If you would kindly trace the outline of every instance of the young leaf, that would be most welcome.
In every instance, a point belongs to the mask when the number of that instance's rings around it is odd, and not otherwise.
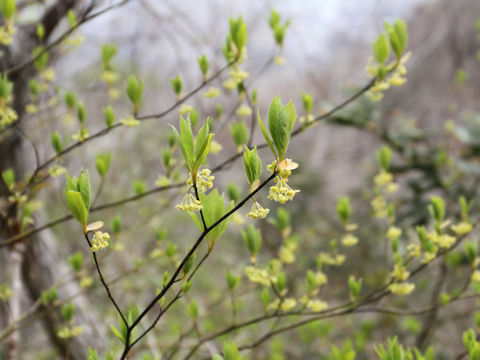
[[[78,178],[77,183],[78,190],[80,193],[84,203],[87,210],[87,212],[90,208],[90,184],[89,173],[87,169],[85,172],[81,171]]]
[[[66,192],[66,199],[68,207],[73,216],[78,222],[84,226],[87,226],[88,213],[87,209],[84,203],[80,192],[70,190]]]
[[[260,177],[261,169],[261,161],[257,153],[257,149],[256,146],[253,150],[249,150],[245,145],[244,154],[244,166],[247,179],[250,185],[254,182]]]
[[[390,49],[387,38],[384,32],[377,39],[377,40],[372,43],[372,48],[375,58],[380,64],[384,64],[388,57]]]
[[[180,131],[181,143],[185,153],[184,156],[189,168],[191,168],[194,162],[194,143],[193,134],[191,126],[190,119],[185,120],[183,117],[180,117]]]
[[[404,52],[407,46],[408,42],[408,35],[407,26],[406,24],[403,20],[399,19],[394,22],[394,27],[398,40],[400,53]]]
[[[61,153],[63,150],[63,143],[58,132],[59,131],[55,131],[50,134],[50,138],[51,142],[53,148],[57,154]]]
[[[262,133],[274,156],[278,161],[278,156],[276,151],[274,147],[271,139],[260,116],[260,114],[258,111],[258,120],[260,127]]]

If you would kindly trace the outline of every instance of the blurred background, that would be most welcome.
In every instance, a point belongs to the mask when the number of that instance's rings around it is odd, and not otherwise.
[[[418,0],[230,1],[174,1],[132,0],[82,25],[50,55],[49,65],[55,70],[55,80],[42,100],[45,105],[55,97],[60,105],[43,107],[39,113],[23,115],[22,130],[36,146],[42,163],[53,155],[48,134],[55,130],[66,137],[78,131],[78,122],[67,114],[76,115],[61,102],[65,93],[72,90],[87,109],[86,127],[91,135],[104,128],[103,109],[111,104],[120,120],[130,115],[131,107],[124,89],[131,73],[144,82],[144,95],[139,115],[163,112],[177,100],[169,81],[180,74],[185,94],[203,82],[196,58],[205,52],[209,59],[212,74],[226,63],[221,50],[228,30],[228,19],[241,14],[248,27],[247,57],[241,67],[250,74],[245,83],[249,93],[256,89],[260,116],[266,118],[269,105],[276,94],[286,103],[291,98],[299,116],[303,114],[302,91],[312,94],[314,101],[313,115],[321,115],[369,82],[365,69],[371,54],[371,43],[383,29],[383,22],[402,18],[408,23],[410,56],[406,85],[388,90],[381,102],[375,103],[363,96],[329,121],[320,122],[292,140],[288,156],[300,164],[288,183],[301,191],[285,208],[290,214],[290,231],[297,241],[296,261],[286,270],[291,294],[301,293],[306,268],[315,267],[315,253],[329,249],[331,241],[341,236],[341,224],[336,218],[336,198],[345,195],[351,196],[359,229],[360,245],[344,251],[348,260],[343,267],[328,269],[329,285],[322,290],[322,297],[332,306],[348,298],[347,280],[349,273],[364,278],[367,289],[386,279],[392,261],[379,237],[387,225],[371,217],[372,178],[378,170],[374,154],[385,142],[385,133],[401,150],[393,156],[398,173],[399,224],[407,227],[426,223],[428,196],[441,193],[456,199],[460,193],[475,199],[478,173],[476,147],[480,139],[472,129],[480,127],[479,33],[475,27],[480,15],[480,3],[476,0]],[[111,249],[101,260],[107,279],[118,279],[111,287],[124,305],[145,304],[181,255],[191,245],[199,231],[189,217],[173,208],[184,196],[183,188],[149,195],[134,202],[95,213],[90,220],[103,220],[111,233],[116,220],[121,229],[113,236]],[[435,330],[421,336],[426,316],[395,317],[387,314],[361,314],[313,323],[290,334],[283,334],[245,354],[248,359],[330,359],[331,345],[342,346],[347,338],[352,339],[359,359],[374,359],[373,343],[385,342],[389,335],[398,335],[406,345],[436,346],[438,359],[452,359],[464,350],[460,334],[473,323],[474,299],[439,315]],[[164,118],[145,121],[137,127],[121,127],[62,157],[61,163],[72,175],[89,168],[93,193],[103,186],[94,204],[101,205],[153,189],[160,174],[164,174],[161,151],[168,146],[169,124],[178,126],[178,111],[173,111]],[[216,246],[212,255],[200,270],[197,281],[186,299],[175,307],[133,356],[166,356],[167,350],[192,323],[184,310],[190,299],[196,299],[200,307],[199,336],[213,332],[231,310],[225,295],[225,271],[230,269],[240,276],[251,260],[240,232],[246,225],[239,216]],[[78,224],[65,222],[37,235],[50,238],[55,248],[54,262],[61,262],[76,251],[83,252],[86,275],[74,276],[75,281],[89,276],[94,280],[84,293],[86,303],[95,308],[92,328],[110,341],[97,344],[100,350],[115,348],[116,340],[108,328],[117,318],[96,278]],[[249,119],[235,113],[242,103],[236,91],[227,91],[222,85],[228,77],[226,73],[211,83],[220,90],[220,97],[210,99],[202,96],[203,90],[185,102],[197,110],[201,124],[207,116],[213,116],[215,139],[223,150],[208,157],[212,168],[238,151],[230,136],[230,123]],[[59,325],[48,325],[39,311],[21,330],[21,359],[77,358],[65,344],[59,346],[54,339]],[[36,223],[43,224],[69,214],[63,198],[64,175],[50,179],[35,197],[44,204]],[[466,155],[465,167],[445,172],[447,180],[439,180],[416,161],[436,158],[442,145],[451,153]],[[258,262],[265,266],[277,253],[283,238],[273,220],[254,223],[262,231],[263,243]],[[241,319],[263,312],[258,290],[244,278],[236,306]],[[427,274],[416,282],[418,291],[407,300],[390,298],[388,304],[418,308],[431,305],[432,275]],[[214,185],[223,193],[229,183],[235,183],[244,196],[248,191],[241,159],[215,175]],[[111,63],[118,77],[115,96],[100,78],[102,73],[101,46],[114,43],[118,50]],[[291,21],[280,53],[267,22],[273,6],[283,18]],[[53,1],[32,2],[19,16],[19,23],[34,25]],[[95,156],[100,152],[111,152],[111,165],[104,184],[95,172]],[[467,125],[454,142],[446,139],[445,121]],[[265,324],[234,334],[235,343],[249,343]],[[43,290],[23,289],[22,308],[28,309]],[[211,341],[197,352],[198,360],[221,348],[221,341]],[[35,168],[35,158],[25,145],[21,159],[26,172]],[[270,219],[276,218],[278,206],[267,199],[266,190],[258,197],[263,206],[270,208]],[[53,31],[52,40],[64,33],[69,23],[64,18]],[[466,275],[454,269],[445,290]],[[267,147],[259,152],[264,166],[273,160]],[[9,283],[9,269],[2,269],[0,283]],[[255,131],[253,144],[263,143],[261,132]],[[116,2],[105,1],[97,3],[100,10]],[[279,66],[272,59],[280,54],[285,62]],[[0,157],[8,158],[13,154],[3,148]],[[177,167],[179,180],[186,176],[181,166]],[[9,308],[2,306],[4,326]],[[245,220],[250,206],[239,212]],[[89,5],[79,1],[78,11]],[[467,177],[465,187],[456,184]],[[224,114],[217,115],[220,103]],[[183,358],[181,349],[174,355]],[[6,265],[8,253],[2,253]]]

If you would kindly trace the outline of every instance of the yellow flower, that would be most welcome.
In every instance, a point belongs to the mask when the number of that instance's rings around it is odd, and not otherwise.
[[[210,153],[214,155],[218,153],[222,150],[223,146],[218,142],[215,140],[211,140],[210,147]]]
[[[285,64],[286,61],[285,58],[279,55],[276,55],[274,58],[274,63],[277,65],[281,65]]]
[[[476,270],[472,273],[471,277],[471,281],[476,282],[480,282],[480,270]]]
[[[328,308],[328,303],[320,300],[315,300],[311,299],[313,300],[309,300],[306,305],[307,307],[308,308],[314,312],[319,312],[324,310]]]
[[[225,89],[229,91],[233,90],[237,88],[237,82],[233,79],[231,78],[227,80],[222,84]]]
[[[77,141],[82,142],[88,138],[89,134],[87,129],[85,128],[81,128],[78,133],[72,135],[72,139]]]
[[[409,256],[415,257],[419,257],[421,254],[421,246],[418,244],[411,243],[407,245],[407,251]]]
[[[398,295],[402,295],[402,296],[410,294],[415,288],[415,284],[411,283],[403,282],[405,283],[396,283],[392,284],[389,286],[389,290],[394,294]]]
[[[80,278],[80,282],[79,284],[81,288],[86,288],[91,286],[93,282],[93,281],[92,277],[87,276]]]
[[[387,237],[392,240],[396,239],[401,236],[402,232],[402,230],[397,227],[393,226],[390,226],[387,232]]]
[[[207,169],[202,169],[201,171],[197,173],[196,180],[196,185],[199,192],[205,193],[209,188],[210,190],[213,186],[213,182],[214,176],[211,175],[211,170]],[[190,176],[186,183],[190,186],[193,186],[193,183],[191,175]]]
[[[199,211],[203,209],[203,208],[199,200],[197,200],[190,192],[185,195],[185,196],[181,204],[176,205],[176,208],[182,211]]]
[[[288,298],[284,300],[281,305],[281,309],[284,311],[288,311],[292,309],[297,305],[297,301],[293,298]]]
[[[91,251],[96,252],[109,246],[108,240],[110,239],[110,235],[106,232],[96,231],[91,241]]]
[[[411,273],[407,271],[404,265],[400,264],[395,264],[394,267],[394,269],[391,274],[392,278],[396,281],[401,281],[399,282],[405,281],[409,278],[410,274]]]
[[[451,226],[451,228],[455,233],[459,235],[463,235],[468,233],[472,231],[473,227],[472,226],[469,222],[463,221],[458,224],[454,225]]]
[[[231,79],[232,78],[237,84],[249,77],[249,73],[240,69],[241,68],[237,68],[230,72]]]
[[[250,211],[247,215],[247,217],[249,217],[253,219],[257,219],[259,218],[261,219],[266,217],[269,212],[269,209],[265,208],[264,208],[256,201],[255,200]]]
[[[220,90],[219,89],[212,86],[202,95],[207,98],[214,98],[219,96],[220,92]]]
[[[342,244],[347,247],[355,246],[358,242],[358,238],[355,236],[351,234],[346,234],[342,239]]]
[[[159,175],[155,183],[156,186],[161,187],[168,186],[171,182],[171,180],[167,177],[164,175]]]
[[[252,110],[248,105],[244,104],[243,104],[237,109],[236,114],[240,116],[248,116],[252,114]]]
[[[66,172],[66,168],[58,164],[56,164],[49,168],[49,172],[50,176],[55,177],[59,176],[64,173]]]
[[[428,263],[435,259],[436,257],[436,252],[425,252],[424,255],[424,259],[423,257],[422,263]]]
[[[288,264],[293,263],[295,260],[295,255],[291,248],[285,246],[281,246],[279,250],[279,257],[282,262]]]
[[[250,281],[255,283],[259,283],[265,286],[269,287],[271,284],[271,279],[267,271],[266,270],[257,268],[253,266],[249,266],[245,268],[245,274]]]
[[[287,183],[288,179],[281,176],[276,176],[275,181],[276,185],[270,187],[268,198],[283,204],[287,201],[294,199],[292,198],[301,190],[294,190],[289,187]]]
[[[193,107],[189,105],[185,104],[182,104],[179,109],[179,114],[183,116],[184,116],[189,113],[193,110]]]
[[[377,175],[375,176],[374,181],[374,182],[377,186],[382,187],[389,185],[393,180],[393,176],[391,173],[383,171],[382,171]]]
[[[138,126],[140,123],[140,121],[136,119],[132,116],[128,116],[127,118],[120,120],[120,123],[128,127]]]
[[[456,239],[455,237],[444,234],[439,236],[438,235],[437,242],[438,246],[444,248],[449,248],[455,243]]]
[[[44,70],[40,73],[39,77],[47,82],[47,83],[51,83],[55,78],[55,72],[53,68],[52,67],[48,67],[48,68]]]

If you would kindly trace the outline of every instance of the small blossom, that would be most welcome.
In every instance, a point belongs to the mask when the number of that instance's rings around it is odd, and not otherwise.
[[[439,236],[438,235],[437,242],[438,246],[444,248],[449,248],[455,243],[456,239],[455,237],[444,234]]]
[[[308,115],[300,117],[299,120],[301,124],[308,124],[314,122],[315,118],[312,114],[308,114]]]
[[[237,109],[236,114],[240,116],[248,116],[252,114],[252,110],[248,105],[244,104],[243,104]]]
[[[140,121],[136,119],[132,116],[128,116],[127,118],[120,120],[120,123],[128,127],[138,126],[140,123]]]
[[[270,187],[268,198],[278,202],[282,204],[286,203],[286,201],[292,200],[294,197],[301,190],[295,190],[291,189],[287,183],[288,179],[280,176],[276,176],[275,181],[276,185]]]
[[[36,105],[32,103],[26,105],[25,110],[28,114],[35,114],[38,110],[38,109],[37,105]]]
[[[347,247],[355,246],[358,242],[358,238],[355,236],[351,234],[346,234],[342,239],[342,244]]]
[[[471,277],[471,281],[474,282],[480,282],[480,270],[476,270],[472,273]]]
[[[2,284],[0,287],[0,300],[5,301],[9,299],[13,294],[13,291],[9,288],[7,284]]]
[[[13,123],[18,119],[18,116],[16,112],[11,108],[7,106],[8,107],[0,107],[0,127],[1,127],[12,124]]]
[[[270,210],[266,208],[264,208],[256,201],[254,201],[254,204],[253,204],[251,209],[247,216],[253,219],[258,219],[258,218],[262,219],[266,217]]]
[[[389,290],[394,294],[398,295],[402,295],[402,296],[410,294],[415,288],[415,284],[411,283],[403,282],[405,283],[396,283],[392,284],[389,286]]]
[[[48,68],[44,70],[40,73],[39,77],[48,83],[50,83],[54,81],[55,77],[55,72],[53,68],[52,67],[48,67]]]
[[[87,129],[83,128],[79,130],[79,132],[72,135],[72,139],[77,141],[82,142],[88,138],[89,134]]]
[[[389,185],[393,180],[393,176],[392,174],[388,172],[383,171],[374,177],[374,182],[377,186],[382,187]]]
[[[213,182],[214,176],[211,175],[211,170],[207,169],[204,169],[197,173],[196,180],[196,185],[199,192],[205,193],[209,188],[210,190],[213,186]],[[193,183],[191,175],[187,181],[187,185],[192,186],[193,186]]]
[[[107,247],[108,247],[109,243],[108,240],[110,239],[110,235],[106,232],[96,231],[91,241],[91,251],[96,252]]]
[[[320,312],[328,308],[328,303],[324,301],[319,300],[315,300],[311,299],[313,300],[309,300],[306,305],[307,307],[308,308],[314,312]]]
[[[179,109],[179,114],[183,116],[184,116],[189,113],[193,110],[193,107],[189,105],[185,104],[182,104]]]
[[[222,150],[223,146],[218,142],[215,140],[211,140],[210,147],[210,153],[214,155],[218,153]]]
[[[240,69],[241,68],[237,68],[230,72],[231,79],[232,78],[237,84],[249,77],[249,73]]]
[[[116,72],[109,70],[104,70],[100,75],[100,80],[104,82],[108,85],[112,85],[118,80],[119,76]]]
[[[409,278],[410,274],[410,272],[408,272],[403,264],[395,264],[394,267],[394,269],[391,274],[392,278],[396,281],[400,281],[401,282],[405,281]]]
[[[237,82],[233,79],[231,78],[223,82],[223,86],[226,90],[231,91],[237,88]]]
[[[473,227],[472,226],[469,222],[464,221],[459,223],[460,224],[452,225],[451,228],[455,233],[459,235],[463,235],[468,233],[472,231]]]
[[[59,176],[66,172],[66,168],[58,164],[56,164],[49,168],[49,172],[50,176],[55,177]]]
[[[421,246],[418,244],[411,243],[407,245],[407,251],[409,256],[415,257],[419,257],[421,254]]]
[[[297,305],[297,301],[293,298],[288,298],[284,300],[281,305],[281,309],[284,311],[288,311],[292,309]]]
[[[167,186],[170,185],[171,181],[169,178],[164,175],[159,175],[155,183],[156,186],[161,187]]]
[[[392,240],[396,239],[401,236],[402,232],[403,231],[399,228],[394,226],[390,226],[387,232],[387,237]]]
[[[436,257],[436,252],[425,252],[424,255],[424,259],[423,257],[422,263],[428,263],[435,259]]]
[[[293,251],[289,247],[285,246],[281,246],[279,250],[279,256],[280,260],[284,263],[289,264],[293,263],[295,260],[295,255]]]
[[[190,192],[185,195],[185,196],[181,204],[176,205],[176,208],[182,211],[199,211],[203,208],[199,200],[197,200]]]
[[[318,258],[320,262],[324,264],[329,265],[339,266],[343,264],[346,258],[345,255],[341,254],[337,254],[333,255],[329,253],[323,252],[321,252]]]
[[[80,278],[80,282],[79,284],[81,288],[87,288],[91,286],[93,282],[93,281],[92,277],[87,276]]]
[[[212,86],[202,95],[207,98],[214,98],[219,96],[220,92],[221,91],[217,88]]]
[[[277,65],[281,65],[285,64],[286,61],[285,58],[280,55],[276,55],[274,58],[274,63]]]
[[[16,30],[13,26],[9,26],[5,25],[4,26],[0,26],[0,44],[7,45],[8,45],[12,42],[12,38],[16,31]]]
[[[249,266],[245,268],[245,274],[250,281],[255,283],[259,283],[265,286],[269,287],[271,284],[272,279],[271,278],[268,273],[265,269],[260,269],[256,267],[252,266]]]

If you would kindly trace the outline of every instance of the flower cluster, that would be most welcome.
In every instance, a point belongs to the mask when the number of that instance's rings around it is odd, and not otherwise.
[[[189,191],[185,196],[181,204],[176,205],[176,208],[182,211],[199,211],[203,208],[199,200],[197,200]]]
[[[251,209],[247,216],[253,219],[257,219],[259,218],[261,219],[266,217],[270,210],[267,208],[263,208],[261,204],[259,204],[255,199]]]
[[[17,120],[18,116],[16,112],[11,108],[7,106],[3,106],[1,107],[0,108],[0,128],[2,128],[6,126],[11,124]]]
[[[394,265],[394,268],[391,274],[391,277],[396,281],[402,282],[407,280],[409,278],[410,274],[410,272],[406,270],[406,268],[403,264],[399,263],[398,263]]]
[[[220,90],[217,88],[212,86],[202,95],[207,98],[214,98],[219,96],[220,94]]]
[[[406,282],[402,282],[404,283],[394,283],[389,286],[389,290],[394,294],[399,295],[407,295],[411,293],[415,288],[415,284]]]
[[[91,251],[96,252],[107,247],[108,247],[109,243],[110,236],[107,232],[96,231],[94,234],[93,238],[91,240]]]
[[[282,162],[285,162],[285,167],[278,168],[276,161],[271,164],[267,166],[267,170],[273,173],[277,169],[278,173],[275,179],[275,185],[270,187],[268,198],[283,204],[287,201],[292,200],[296,193],[300,192],[300,190],[294,190],[287,184],[288,180],[288,176],[291,175],[291,170],[299,166],[291,160],[287,159]]]
[[[390,86],[399,86],[403,85],[406,81],[405,75],[407,71],[405,65],[411,56],[411,52],[408,52],[397,61],[387,65],[386,69],[387,75],[382,78],[378,78],[378,64],[374,63],[373,58],[370,58],[366,70],[367,74],[372,77],[377,79],[374,84],[367,93],[367,94],[372,101],[379,101],[384,97],[382,92],[390,88]]]
[[[8,46],[12,41],[13,36],[16,32],[16,28],[7,24],[8,25],[0,26],[0,44]]]
[[[383,169],[374,177],[375,191],[375,196],[371,202],[375,217],[381,218],[390,217],[387,200],[387,196],[397,191],[398,187],[398,184],[394,182],[393,175],[389,172]]]
[[[205,192],[213,187],[213,182],[214,176],[210,174],[212,173],[210,169],[202,169],[196,176],[196,184],[197,188],[201,193],[205,193]],[[190,176],[186,183],[190,186],[193,186],[193,183],[191,175]]]
[[[66,339],[75,337],[81,335],[83,332],[83,327],[81,326],[75,326],[71,327],[69,326],[65,326],[58,330],[57,334],[59,338],[61,338]]]
[[[259,283],[264,286],[268,287],[272,285],[270,284],[275,281],[274,277],[270,276],[267,270],[259,268],[253,266],[249,266],[245,268],[245,274],[249,280],[250,281],[255,283]]]

